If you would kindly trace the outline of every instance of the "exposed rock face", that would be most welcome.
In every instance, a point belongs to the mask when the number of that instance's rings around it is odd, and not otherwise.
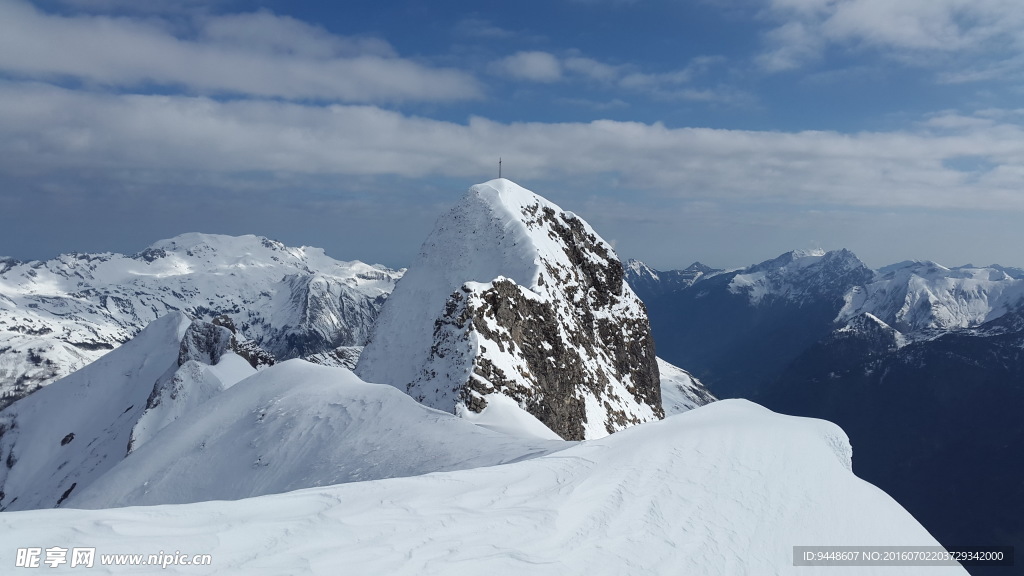
[[[350,370],[354,370],[363,349],[363,346],[342,346],[330,351],[318,353],[304,357],[307,361],[324,366],[339,367],[343,367]]]
[[[450,412],[487,410],[490,394],[506,395],[564,439],[597,438],[639,423],[664,417],[657,362],[645,308],[624,281],[623,268],[611,248],[579,217],[504,179],[476,186],[449,213],[441,217],[414,264],[384,306],[374,334],[356,369],[364,379],[398,385],[424,404]]]
[[[191,360],[212,365],[217,364],[224,353],[232,348],[234,343],[234,336],[228,328],[211,323],[196,321],[191,324],[186,331],[179,348],[178,365],[180,366]]]

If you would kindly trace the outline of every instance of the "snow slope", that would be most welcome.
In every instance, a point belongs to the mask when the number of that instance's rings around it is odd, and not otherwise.
[[[364,344],[376,313],[402,272],[358,262],[343,262],[327,257],[320,248],[292,247],[259,236],[225,236],[192,233],[157,242],[138,254],[65,254],[48,261],[22,262],[0,261],[0,396],[21,396],[80,368],[131,338],[150,322],[177,309],[207,321],[222,313],[232,320],[242,338],[252,340],[282,359],[329,351],[337,347]]]
[[[667,416],[682,413],[713,402],[717,400],[704,385],[701,381],[688,372],[663,360],[658,358],[659,373],[661,380],[662,403]]]
[[[72,375],[0,411],[0,455],[7,464],[0,469],[0,490],[5,494],[0,503],[1,509],[25,509],[57,506],[64,494],[70,495],[75,487],[83,488],[109,469],[127,454],[132,429],[146,409],[148,398],[156,381],[176,371],[180,339],[192,321],[180,313],[174,313],[154,322],[130,342]]]
[[[635,424],[663,417],[654,348],[644,307],[623,279],[623,269],[614,252],[582,219],[508,180],[500,179],[473,186],[458,204],[438,220],[419,255],[387,301],[355,369],[364,380],[393,384],[428,406],[455,413],[481,412],[497,395],[506,396],[565,439],[596,438]]]
[[[778,415],[746,401],[730,399],[557,452],[515,464],[316,488],[240,501],[106,510],[46,510],[0,514],[0,529],[5,545],[0,551],[0,565],[13,566],[15,549],[28,546],[96,547],[97,562],[90,574],[141,574],[153,567],[100,566],[100,556],[115,553],[156,554],[160,551],[213,555],[211,566],[169,566],[162,574],[283,574],[677,574],[698,575],[779,574],[865,575],[894,573],[893,567],[792,568],[793,545],[937,545],[927,532],[892,499],[850,472],[850,447],[841,429],[827,422]],[[967,574],[959,567],[900,567],[898,574]],[[47,573],[76,573],[65,565]]]
[[[95,362],[0,411],[0,457],[6,464],[0,468],[0,511],[61,506],[67,498],[85,489],[163,428],[239,380],[256,372],[246,361],[228,350],[231,333],[222,327],[194,321],[182,312],[171,313],[153,322],[130,341]],[[183,339],[202,331],[222,337],[213,343],[192,342],[193,346],[182,346]]]
[[[65,507],[96,508],[237,499],[310,487],[488,466],[530,458],[572,446],[551,434],[547,439],[526,439],[488,430],[454,416],[425,407],[391,386],[365,383],[347,369],[320,366],[296,359],[275,365],[235,384],[175,421],[93,483],[67,500]]]

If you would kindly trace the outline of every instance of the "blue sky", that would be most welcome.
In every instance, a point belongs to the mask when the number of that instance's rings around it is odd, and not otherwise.
[[[545,2],[305,2],[69,0],[0,0],[0,253],[28,260],[73,251],[137,251],[158,239],[189,231],[266,235],[293,245],[320,245],[336,258],[407,265],[439,214],[471,185],[494,177],[499,155],[507,176],[586,218],[625,257],[641,258],[660,268],[682,267],[697,259],[722,268],[747,265],[791,249],[847,247],[875,266],[906,259],[932,259],[948,265],[1024,262],[1024,4],[1016,0],[552,0]]]

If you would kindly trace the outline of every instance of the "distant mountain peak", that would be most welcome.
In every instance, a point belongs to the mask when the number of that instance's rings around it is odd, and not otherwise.
[[[684,269],[686,271],[696,271],[705,273],[709,273],[719,271],[719,270],[706,265],[698,261],[696,261]]]
[[[752,304],[757,304],[766,298],[780,298],[798,302],[802,299],[824,297],[841,298],[849,288],[869,280],[875,275],[852,251],[842,249],[825,252],[820,250],[796,250],[785,253],[773,259],[751,266],[736,273],[729,284],[729,290],[736,294],[746,294]]]
[[[683,270],[675,270],[661,271],[653,269],[640,260],[629,259],[624,266],[625,277],[630,286],[641,299],[646,301],[659,296],[688,288],[697,282],[711,275],[721,271],[705,265],[699,262],[695,262]]]
[[[908,340],[902,333],[871,313],[863,313],[852,318],[843,326],[835,331],[834,335],[845,335],[850,334],[865,338],[871,338],[882,343],[884,347],[891,349],[901,348],[907,344]]]
[[[995,267],[978,268],[967,266],[948,268],[937,263],[926,261],[906,261],[881,268],[872,280],[854,288],[845,295],[845,303],[835,320],[842,323],[866,311],[911,338],[927,337],[944,331],[974,327],[998,317],[1015,306],[1024,298],[1024,282]]]

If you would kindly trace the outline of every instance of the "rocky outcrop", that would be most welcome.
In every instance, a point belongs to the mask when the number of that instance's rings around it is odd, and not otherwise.
[[[343,367],[354,371],[363,347],[361,346],[342,346],[330,351],[318,353],[304,357],[304,359],[312,363],[324,366],[337,367]]]
[[[180,366],[191,360],[206,364],[214,365],[218,363],[222,355],[233,347],[234,341],[234,336],[231,330],[223,326],[207,322],[195,321],[186,330],[179,347],[178,364]]]
[[[239,380],[254,372],[254,368],[266,365],[252,359],[263,359],[267,354],[250,341],[243,342],[244,346],[240,346],[235,333],[230,329],[234,327],[228,317],[217,317],[213,323],[194,319],[184,331],[180,342],[176,369],[169,370],[156,381],[146,403],[145,409],[132,430],[127,450],[130,454],[170,423],[205,403]],[[238,355],[229,362],[221,362],[233,352]],[[247,351],[248,356],[237,354],[239,350]]]
[[[490,395],[506,395],[564,439],[594,438],[664,416],[654,344],[644,306],[624,281],[623,268],[611,248],[579,217],[504,179],[473,187],[457,206],[440,218],[414,266],[410,268],[383,309],[374,334],[356,369],[364,379],[395,384],[426,405],[451,412],[488,410]]]

